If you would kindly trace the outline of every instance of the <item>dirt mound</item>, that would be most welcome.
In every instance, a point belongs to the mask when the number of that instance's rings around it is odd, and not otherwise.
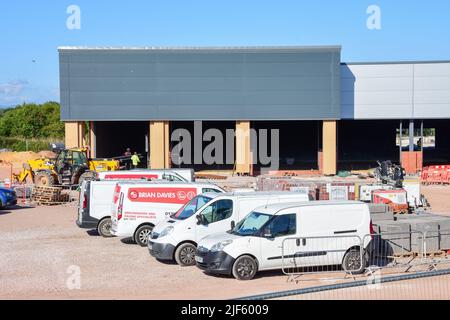
[[[41,157],[51,159],[55,159],[57,155],[57,154],[51,151],[40,151],[39,153],[38,151],[38,156]]]
[[[23,164],[29,160],[36,159],[45,158],[49,158],[51,159],[56,157],[56,154],[50,151],[42,151],[38,153],[29,151],[27,152],[0,152],[0,167],[6,167],[10,168],[10,164],[12,164],[14,174],[15,173],[19,173],[23,166]]]
[[[6,162],[9,163],[13,163],[19,161],[24,161],[24,162],[28,160],[39,158],[38,154],[34,152],[2,152],[4,153],[0,153],[0,161]]]

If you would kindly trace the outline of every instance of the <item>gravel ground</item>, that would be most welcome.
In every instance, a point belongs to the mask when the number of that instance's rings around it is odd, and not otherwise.
[[[57,206],[53,207],[19,208],[0,211],[0,299],[195,299],[227,299],[270,292],[296,289],[303,287],[328,284],[320,281],[305,282],[298,284],[289,281],[281,272],[262,272],[254,281],[242,282],[230,277],[218,277],[208,276],[195,267],[182,268],[175,264],[164,264],[157,261],[149,255],[147,250],[117,238],[102,239],[93,232],[78,228],[75,224],[76,210],[75,206]],[[428,197],[435,212],[450,213],[450,204],[448,200],[450,193],[450,187],[431,187],[424,188],[424,192]],[[80,270],[80,288],[71,289],[73,284],[72,279],[76,271]],[[405,290],[412,299],[417,298],[416,290]],[[448,285],[449,277],[439,279],[434,280]]]
[[[450,216],[450,186],[431,185],[429,186],[422,186],[422,192],[425,196],[431,205],[431,209],[430,210],[434,213],[442,215]]]
[[[229,277],[214,277],[206,275],[195,267],[182,268],[175,264],[163,264],[151,257],[146,249],[116,238],[102,238],[91,232],[75,226],[76,208],[65,206],[51,207],[22,208],[0,211],[0,299],[7,299],[76,299],[80,298],[107,299],[225,299],[262,293],[272,290],[287,290],[297,288],[295,284],[286,282],[286,277],[280,272],[264,273],[253,282],[241,282]],[[67,285],[73,274],[72,266],[79,267],[81,274],[81,289],[70,290]]]

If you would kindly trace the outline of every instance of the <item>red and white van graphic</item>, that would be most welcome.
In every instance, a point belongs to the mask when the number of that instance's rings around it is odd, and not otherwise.
[[[130,188],[128,191],[128,199],[133,202],[146,202],[167,203],[171,203],[184,204],[189,201],[197,195],[197,189],[193,188],[179,187],[180,188],[172,187],[168,188],[154,187],[138,187],[134,188]]]
[[[118,199],[119,199],[120,192],[121,188],[119,184],[116,184],[114,191],[113,200],[114,204],[116,204]]]
[[[129,198],[133,200],[136,200],[139,196],[138,192],[133,190],[129,192]]]

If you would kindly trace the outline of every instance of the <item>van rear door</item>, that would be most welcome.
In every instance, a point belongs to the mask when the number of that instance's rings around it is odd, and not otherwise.
[[[91,181],[84,181],[81,186],[80,189],[79,195],[78,210],[78,215],[77,224],[80,226],[84,225],[83,224],[84,217],[88,216],[89,214],[90,206],[89,208],[90,193],[90,189]]]
[[[110,183],[95,183],[91,185],[91,191],[90,206],[89,210],[92,217],[100,220],[111,215],[111,201],[112,200],[111,196],[114,192],[115,186],[117,185]]]
[[[300,209],[300,216],[299,223],[300,235],[305,237],[300,248],[300,253],[296,257],[296,263],[300,265],[314,266],[335,265],[341,264],[346,251],[351,247],[360,245],[362,239],[358,231],[360,230],[364,219],[363,209],[363,205],[346,204],[342,205],[331,205],[312,207],[305,207]],[[368,229],[370,225],[368,222]]]

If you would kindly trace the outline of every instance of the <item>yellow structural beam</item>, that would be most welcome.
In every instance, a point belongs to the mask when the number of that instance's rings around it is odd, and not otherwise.
[[[96,144],[96,139],[94,127],[94,123],[95,122],[91,121],[89,123],[89,150],[91,159],[96,157],[96,147],[95,142]]]
[[[149,139],[150,151],[150,169],[164,169],[170,167],[169,132],[169,121],[150,121],[150,135]]]
[[[252,159],[251,159],[250,126],[250,121],[237,121],[236,124],[236,174],[250,174],[251,170],[251,163]]]
[[[323,141],[322,145],[323,149],[323,175],[335,175],[337,172],[337,121],[323,121]]]
[[[66,148],[74,148],[81,147],[80,142],[81,138],[80,133],[80,123],[78,122],[65,122],[65,144]]]

